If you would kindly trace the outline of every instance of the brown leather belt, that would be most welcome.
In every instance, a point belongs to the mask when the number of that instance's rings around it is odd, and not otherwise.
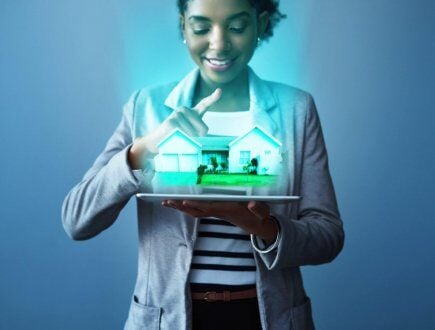
[[[256,288],[252,288],[247,290],[241,291],[230,291],[216,292],[212,291],[206,292],[192,292],[191,296],[193,300],[197,300],[209,302],[222,301],[228,302],[233,300],[237,300],[253,298],[257,297]]]

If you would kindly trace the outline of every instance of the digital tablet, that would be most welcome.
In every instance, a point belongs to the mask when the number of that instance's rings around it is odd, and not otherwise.
[[[235,201],[240,202],[259,201],[271,203],[285,203],[296,202],[300,200],[302,196],[272,196],[250,195],[242,195],[220,194],[177,194],[155,193],[138,193],[135,197],[148,201],[178,200],[190,200],[213,201]]]

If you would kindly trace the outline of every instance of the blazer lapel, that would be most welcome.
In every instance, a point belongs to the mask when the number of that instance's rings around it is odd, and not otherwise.
[[[194,69],[184,78],[175,86],[166,99],[164,104],[168,107],[174,110],[178,108],[183,106],[188,107],[192,107],[193,99],[194,95],[195,87],[199,74],[199,69]]]
[[[272,92],[265,82],[258,77],[250,67],[249,69],[249,83],[250,105],[250,109],[253,114],[253,119],[254,125],[258,125],[260,126],[273,136],[276,136],[277,132],[277,125],[273,118],[270,115],[269,111],[277,106],[277,103]]]

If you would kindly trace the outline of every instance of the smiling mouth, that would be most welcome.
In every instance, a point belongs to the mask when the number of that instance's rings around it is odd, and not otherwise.
[[[234,59],[223,59],[209,58],[205,58],[206,62],[211,69],[218,71],[223,71],[229,68],[234,63]]]

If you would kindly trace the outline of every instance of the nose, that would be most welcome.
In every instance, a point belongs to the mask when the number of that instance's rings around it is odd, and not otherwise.
[[[215,28],[210,35],[209,46],[209,48],[216,51],[221,52],[229,51],[231,48],[231,42],[226,33],[222,28]]]

